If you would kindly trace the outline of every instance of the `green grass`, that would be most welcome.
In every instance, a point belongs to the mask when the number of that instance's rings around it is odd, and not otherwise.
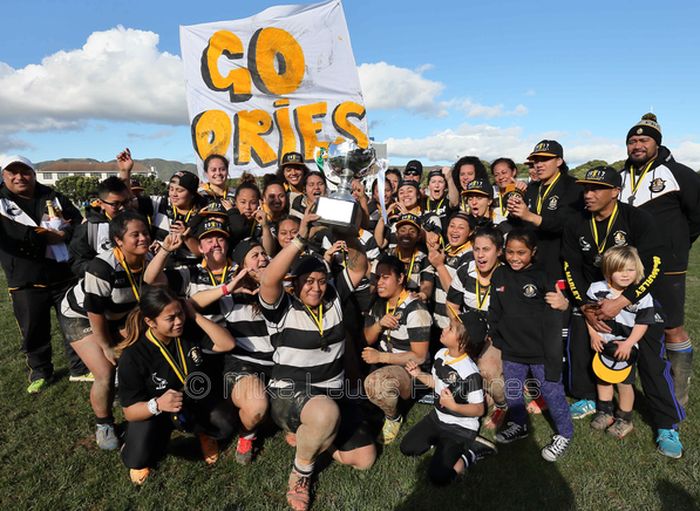
[[[61,345],[54,336],[56,366],[63,377],[40,395],[32,397],[25,393],[26,381],[23,358],[19,351],[18,330],[5,292],[0,299],[0,328],[4,333],[0,348],[0,458],[0,509],[238,509],[253,510],[286,509],[284,493],[293,453],[278,432],[266,440],[257,461],[247,468],[236,465],[231,454],[223,457],[213,468],[197,460],[197,442],[188,437],[174,437],[175,454],[169,455],[143,489],[133,488],[117,453],[99,451],[94,445],[94,427],[88,402],[89,384],[68,383]],[[383,450],[373,470],[361,473],[331,463],[319,473],[313,509],[320,510],[453,510],[496,509],[502,511],[514,509],[675,510],[697,509],[700,496],[700,421],[695,414],[700,388],[696,383],[689,408],[690,417],[682,424],[681,437],[687,450],[681,460],[672,460],[655,453],[654,433],[642,414],[635,412],[636,430],[622,442],[591,431],[586,420],[576,422],[575,439],[568,455],[555,465],[542,460],[538,452],[551,436],[551,428],[542,416],[533,419],[533,434],[523,442],[501,448],[500,454],[477,465],[465,479],[445,489],[432,488],[425,478],[428,456],[416,459],[403,458],[395,444]],[[688,285],[687,325],[700,347],[700,251],[693,254]],[[410,411],[403,433],[429,409],[419,404]],[[639,397],[638,408],[644,413],[645,401]]]

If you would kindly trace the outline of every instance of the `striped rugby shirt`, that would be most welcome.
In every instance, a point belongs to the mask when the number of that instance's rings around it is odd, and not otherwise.
[[[221,307],[225,315],[226,326],[235,339],[236,345],[231,355],[235,358],[245,361],[267,366],[272,366],[274,349],[272,345],[266,322],[259,305],[257,296],[242,294],[223,297],[220,301]]]
[[[84,275],[76,285],[67,292],[61,304],[61,313],[67,318],[88,318],[87,313],[103,314],[108,321],[119,321],[139,304],[132,287],[132,283],[126,271],[117,258],[114,250],[109,250],[98,255],[88,264]],[[143,270],[130,272],[137,290],[140,290]],[[150,253],[145,261],[152,259]]]
[[[435,305],[434,312],[434,319],[437,326],[442,329],[449,327],[452,316],[447,309],[446,304],[448,294],[448,290],[443,289],[437,270],[433,268],[435,275],[434,301]],[[453,284],[459,268],[473,259],[473,255],[471,243],[453,255],[446,255],[445,262],[445,267],[452,278]]]
[[[368,314],[365,318],[365,326],[368,327],[380,321],[383,316],[390,312],[398,318],[398,327],[393,330],[385,329],[380,336],[378,347],[379,351],[390,353],[405,353],[411,351],[411,342],[428,342],[430,338],[430,328],[432,324],[432,318],[425,304],[420,300],[407,293],[405,298],[394,311],[387,310],[387,299],[377,297]]]
[[[192,210],[175,212],[175,208],[171,205],[170,200],[167,196],[152,196],[151,198],[153,209],[153,218],[151,223],[152,237],[154,241],[163,241],[170,232],[170,224],[180,219],[186,226],[191,226],[197,217],[196,212],[199,208],[197,204],[194,205]],[[171,257],[169,261],[169,266],[173,266],[177,263],[184,264],[196,264],[200,258],[192,253],[184,243],[183,243]]]
[[[457,304],[462,304],[468,308],[485,313],[488,311],[491,293],[490,286],[484,289],[480,289],[481,298],[477,298],[476,288],[477,284],[477,272],[475,260],[472,259],[457,269],[455,278],[453,278],[451,286],[447,293],[447,301]]]
[[[230,283],[234,276],[236,269],[235,265],[229,261],[225,274],[214,275],[201,263],[196,265],[180,266],[174,269],[165,271],[167,277],[169,286],[184,296],[191,297],[199,292],[208,290],[219,286],[224,283]],[[219,300],[204,308],[201,312],[206,318],[219,324],[223,325],[227,309],[223,305],[223,300]]]
[[[390,245],[388,254],[397,256],[404,262],[406,270],[406,288],[411,291],[419,291],[421,282],[425,281],[429,281],[433,282],[435,278],[434,269],[430,264],[426,253],[416,246],[414,250],[415,257],[412,256],[405,260],[400,257],[396,245]],[[376,260],[372,269],[373,276],[376,280]]]
[[[343,304],[350,296],[354,290],[349,274],[344,270],[335,278],[335,286],[329,282],[323,300],[322,337],[313,318],[303,303],[291,293],[282,292],[275,304],[268,304],[260,298],[261,309],[266,322],[272,345],[275,349],[273,356],[274,365],[270,387],[277,388],[297,387],[302,388],[310,386],[320,389],[341,389],[344,381],[343,357],[345,349],[345,331],[343,323]]]
[[[466,430],[478,431],[480,426],[479,418],[460,415],[441,406],[439,400],[440,393],[446,388],[450,390],[458,404],[484,403],[484,396],[482,378],[478,368],[474,362],[467,354],[454,358],[449,356],[447,348],[442,348],[436,353],[431,372],[435,383],[434,391],[438,397],[435,402],[435,408],[438,420],[444,424]]]
[[[638,301],[625,307],[612,319],[604,322],[611,327],[612,332],[608,333],[598,332],[605,344],[611,341],[624,340],[628,338],[636,324],[652,325],[656,323],[656,315],[651,294],[646,294]],[[593,303],[608,298],[614,298],[612,291],[606,281],[598,281],[591,284],[586,295]]]

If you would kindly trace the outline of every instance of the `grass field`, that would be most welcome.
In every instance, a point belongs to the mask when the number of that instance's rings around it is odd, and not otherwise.
[[[94,426],[88,400],[89,384],[68,383],[66,363],[56,335],[54,339],[55,362],[61,378],[38,397],[25,394],[26,380],[23,358],[19,351],[18,332],[6,292],[0,300],[0,331],[5,332],[0,347],[0,462],[0,509],[206,509],[253,510],[286,509],[285,490],[293,452],[278,432],[267,438],[255,463],[247,468],[235,464],[232,454],[223,457],[213,468],[199,461],[196,440],[186,437],[174,437],[172,452],[160,466],[154,477],[141,489],[133,488],[117,453],[99,451],[94,444]],[[549,424],[540,415],[533,420],[533,433],[527,440],[502,448],[498,456],[486,460],[473,468],[465,479],[445,489],[432,488],[424,476],[428,458],[409,459],[401,455],[396,444],[383,450],[374,468],[364,473],[328,463],[318,476],[313,510],[470,510],[481,509],[507,511],[512,509],[673,510],[700,509],[700,420],[697,416],[700,381],[696,362],[696,381],[689,408],[689,419],[683,423],[680,434],[686,450],[682,460],[667,459],[655,452],[654,433],[646,420],[644,397],[638,398],[635,415],[636,430],[622,442],[590,430],[587,419],[577,422],[574,442],[567,456],[555,465],[542,460],[539,451],[552,434]],[[693,253],[688,281],[687,325],[700,347],[700,251]],[[414,423],[429,409],[419,404],[409,412],[407,427]]]

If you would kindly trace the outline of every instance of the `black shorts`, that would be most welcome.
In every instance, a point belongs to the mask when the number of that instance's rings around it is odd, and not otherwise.
[[[319,395],[328,395],[322,390],[311,387],[300,391],[291,388],[285,389],[269,388],[271,407],[271,416],[274,422],[283,430],[295,433],[301,424],[300,415],[307,402],[312,398]],[[338,432],[334,441],[334,446],[340,451],[350,451],[373,443],[371,430],[359,405],[348,398],[336,398],[329,396],[339,405],[341,420]]]
[[[653,293],[653,297],[657,300],[661,307],[660,312],[664,320],[667,329],[683,326],[684,322],[684,312],[686,288],[686,273],[680,274],[664,274],[663,276],[655,286]]]
[[[265,387],[270,379],[273,366],[271,365],[268,366],[245,360],[240,359],[230,354],[226,354],[224,362],[224,379],[229,389],[232,389],[239,380],[245,376],[253,375],[261,379]]]
[[[59,325],[66,339],[71,343],[79,341],[93,333],[89,320],[81,317],[77,318],[71,318],[60,313],[56,316],[58,317]],[[113,339],[120,339],[120,329],[123,328],[126,322],[126,315],[123,319],[114,321],[108,321],[108,329]]]

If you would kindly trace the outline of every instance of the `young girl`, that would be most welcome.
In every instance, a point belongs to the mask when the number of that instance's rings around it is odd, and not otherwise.
[[[447,294],[447,308],[456,311],[471,311],[485,318],[489,308],[490,299],[493,294],[491,279],[494,272],[500,264],[503,244],[503,234],[493,227],[479,228],[473,235],[473,260],[468,261],[458,268]],[[491,342],[476,335],[476,332],[470,332],[472,343],[480,347],[480,352],[475,357],[482,376],[486,382],[486,391],[493,400],[495,406],[484,426],[489,429],[496,429],[502,424],[505,418],[507,406],[504,391],[501,359],[499,350],[493,347]]]
[[[506,266],[499,267],[491,277],[492,294],[488,312],[489,330],[493,345],[501,351],[504,377],[509,384],[506,396],[509,411],[507,425],[494,437],[498,443],[508,443],[528,436],[527,415],[523,395],[523,387],[529,371],[537,381],[554,423],[556,431],[551,442],[542,449],[541,454],[546,461],[555,461],[565,454],[573,436],[573,427],[561,377],[562,348],[559,330],[551,327],[558,324],[555,311],[546,304],[544,297],[550,287],[545,273],[532,265],[536,250],[535,233],[518,227],[509,233],[505,251]]]
[[[652,296],[647,294],[639,301],[626,307],[609,323],[612,329],[611,333],[598,332],[587,324],[590,336],[592,349],[600,353],[609,342],[616,343],[615,358],[619,360],[629,360],[638,343],[646,333],[649,325],[655,323],[655,315]],[[602,260],[602,270],[605,280],[592,283],[587,293],[589,299],[596,302],[606,298],[611,299],[617,298],[628,286],[639,283],[644,275],[644,267],[636,248],[629,246],[617,246],[605,251]],[[634,366],[625,380],[616,384],[619,396],[618,408],[613,415],[613,385],[599,379],[597,385],[597,411],[591,423],[592,429],[605,430],[610,434],[621,439],[633,430],[632,415],[634,400],[634,387],[635,373]]]
[[[435,450],[428,471],[429,477],[434,484],[440,485],[449,483],[479,457],[477,453],[485,451],[495,453],[495,446],[483,438],[477,436],[479,428],[479,418],[484,412],[484,395],[481,376],[476,365],[467,353],[469,338],[466,327],[459,318],[453,318],[448,328],[443,330],[440,340],[444,347],[437,352],[431,374],[422,373],[416,361],[408,361],[405,366],[408,373],[425,385],[434,389],[437,398],[433,410],[427,415],[406,434],[400,445],[401,452],[408,456],[419,456],[434,446]]]
[[[233,337],[225,328],[205,318],[179,299],[175,292],[165,287],[148,287],[143,290],[138,308],[131,312],[127,320],[125,340],[116,348],[121,354],[119,365],[119,397],[128,424],[125,442],[120,455],[129,470],[133,484],[142,485],[148,477],[151,469],[166,452],[170,436],[175,427],[198,434],[206,463],[211,464],[218,460],[218,446],[215,440],[225,438],[233,432],[234,426],[230,403],[225,400],[220,385],[220,367],[216,364],[210,364],[211,358],[204,350],[222,352],[232,350],[235,344]]]

